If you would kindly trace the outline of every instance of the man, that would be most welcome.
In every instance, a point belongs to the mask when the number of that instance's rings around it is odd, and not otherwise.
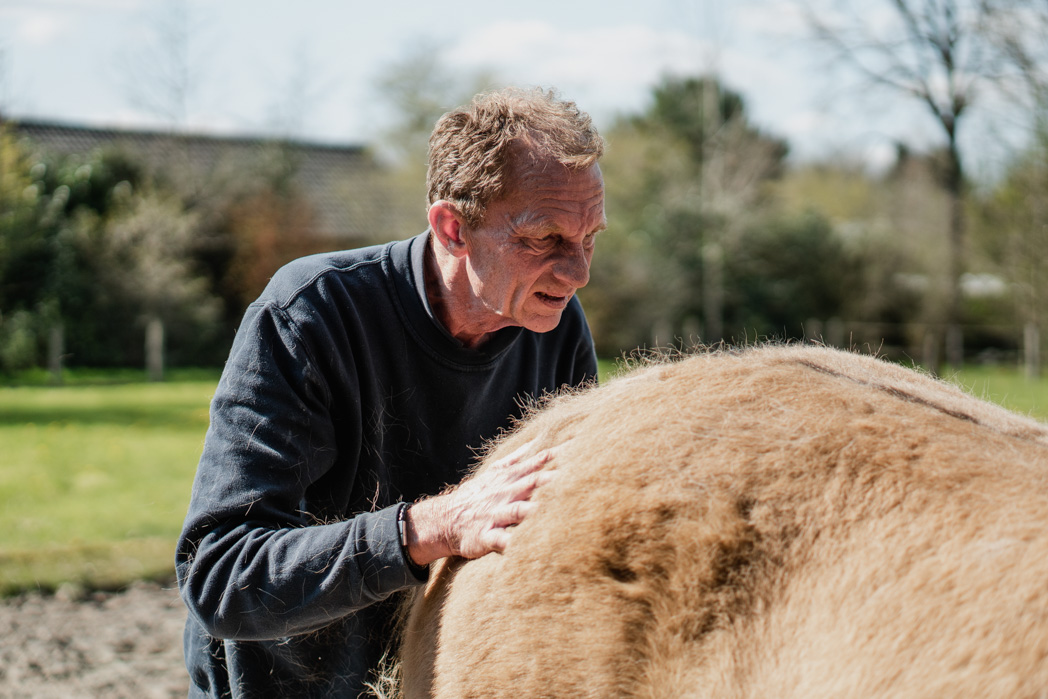
[[[439,120],[430,141],[428,231],[412,239],[370,248],[303,258],[280,270],[245,315],[213,401],[209,429],[176,559],[180,591],[190,611],[185,634],[185,657],[192,681],[191,696],[357,696],[391,638],[393,593],[424,583],[429,562],[448,556],[476,557],[506,549],[512,528],[532,510],[531,493],[545,482],[548,454],[515,453],[463,487],[437,495],[466,475],[477,449],[512,423],[527,399],[596,378],[593,344],[574,291],[586,284],[596,235],[605,225],[601,174],[597,163],[604,146],[586,114],[550,93],[503,91],[482,96]]]

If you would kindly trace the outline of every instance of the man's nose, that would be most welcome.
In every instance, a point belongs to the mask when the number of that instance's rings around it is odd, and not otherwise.
[[[575,288],[580,288],[586,285],[590,279],[589,271],[591,256],[589,251],[581,244],[564,246],[553,267],[553,271],[558,280]]]

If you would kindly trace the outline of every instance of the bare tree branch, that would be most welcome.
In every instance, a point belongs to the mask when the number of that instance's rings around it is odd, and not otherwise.
[[[997,91],[995,80],[1009,67],[1026,76],[1030,91],[1041,91],[1043,70],[1048,69],[1048,50],[1044,49],[1046,22],[1039,33],[1015,19],[1030,5],[1019,0],[886,0],[860,3],[856,0],[831,0],[828,12],[819,12],[807,0],[803,0],[802,8],[814,37],[837,59],[851,67],[868,86],[911,97],[924,105],[939,127],[946,141],[946,162],[942,183],[950,198],[947,243],[948,259],[945,319],[947,327],[957,327],[960,317],[960,279],[964,270],[965,210],[965,171],[957,133],[972,105],[978,101],[981,92]],[[879,24],[870,20],[871,15],[889,21]],[[959,361],[959,356],[948,357],[952,362]]]

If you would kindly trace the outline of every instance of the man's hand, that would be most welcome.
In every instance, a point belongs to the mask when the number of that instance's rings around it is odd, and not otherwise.
[[[524,520],[537,505],[529,500],[535,490],[550,481],[554,474],[542,468],[554,455],[550,449],[526,459],[522,458],[531,446],[530,442],[499,461],[495,462],[451,492],[423,500],[411,506],[407,514],[408,555],[416,564],[425,565],[437,559],[453,555],[474,559],[493,551],[502,552],[512,536],[507,528]]]

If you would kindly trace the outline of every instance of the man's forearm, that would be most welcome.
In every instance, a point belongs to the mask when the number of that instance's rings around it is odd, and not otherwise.
[[[248,525],[218,530],[201,539],[181,539],[178,554],[178,570],[181,593],[186,604],[211,636],[244,640],[264,640],[309,632],[417,582],[405,564],[397,534],[395,506],[340,522],[304,527],[264,529]]]

